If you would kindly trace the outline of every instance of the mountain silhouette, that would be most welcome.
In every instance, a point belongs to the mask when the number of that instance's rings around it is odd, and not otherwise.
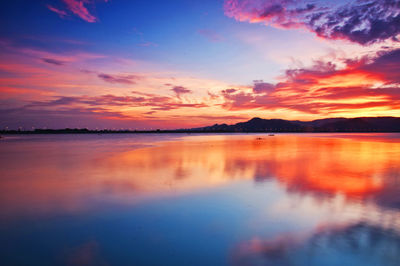
[[[400,117],[371,117],[349,118],[333,118],[321,119],[310,121],[294,121],[279,119],[264,119],[256,117],[247,121],[231,125],[223,124],[215,124],[215,125],[191,129],[191,131],[218,132],[400,132]]]

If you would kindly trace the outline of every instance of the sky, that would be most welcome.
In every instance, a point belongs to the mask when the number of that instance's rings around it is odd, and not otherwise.
[[[400,0],[356,0],[352,1],[304,0],[173,0],[169,1],[157,0],[146,1],[124,0],[3,0],[0,12],[0,129],[64,128],[117,129],[166,129],[205,126],[217,123],[236,123],[255,117],[306,121],[331,117],[400,116]]]

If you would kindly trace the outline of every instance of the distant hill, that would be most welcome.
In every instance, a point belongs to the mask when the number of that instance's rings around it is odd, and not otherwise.
[[[312,121],[302,122],[304,121],[294,121],[278,119],[262,119],[257,117],[245,122],[243,122],[231,125],[223,124],[217,124],[210,126],[190,129],[189,131],[212,132],[400,132],[400,117],[371,117],[349,118],[336,118],[320,119]]]
[[[256,117],[244,122],[231,125],[225,124],[217,124],[210,126],[187,129],[163,130],[158,129],[154,130],[110,130],[106,129],[100,130],[90,130],[85,128],[81,129],[77,128],[72,129],[68,128],[62,129],[46,129],[24,130],[20,129],[16,130],[0,130],[0,134],[103,134],[126,133],[222,133],[226,132],[230,133],[237,132],[400,132],[400,117],[371,117],[349,118],[335,118],[321,119],[310,121],[294,121],[278,119],[263,119]]]

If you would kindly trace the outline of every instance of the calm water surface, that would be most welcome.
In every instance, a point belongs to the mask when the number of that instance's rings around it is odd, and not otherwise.
[[[7,136],[0,141],[0,265],[227,265],[320,266],[327,265],[400,266],[400,134],[279,134],[273,137],[260,134],[226,135],[131,135],[61,135]]]

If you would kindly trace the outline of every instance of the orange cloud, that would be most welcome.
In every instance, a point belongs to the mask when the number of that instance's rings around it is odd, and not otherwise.
[[[258,81],[254,84],[252,92],[247,89],[240,89],[222,92],[221,95],[225,100],[223,107],[230,110],[248,110],[257,109],[270,110],[285,109],[289,112],[297,112],[318,115],[322,117],[333,116],[380,115],[388,114],[393,115],[393,111],[400,107],[400,92],[399,85],[400,81],[399,70],[400,49],[381,54],[371,60],[362,59],[357,62],[348,62],[345,68],[339,69],[332,63],[317,62],[312,68],[288,69],[281,81],[275,85],[269,84],[266,90],[260,90]]]

